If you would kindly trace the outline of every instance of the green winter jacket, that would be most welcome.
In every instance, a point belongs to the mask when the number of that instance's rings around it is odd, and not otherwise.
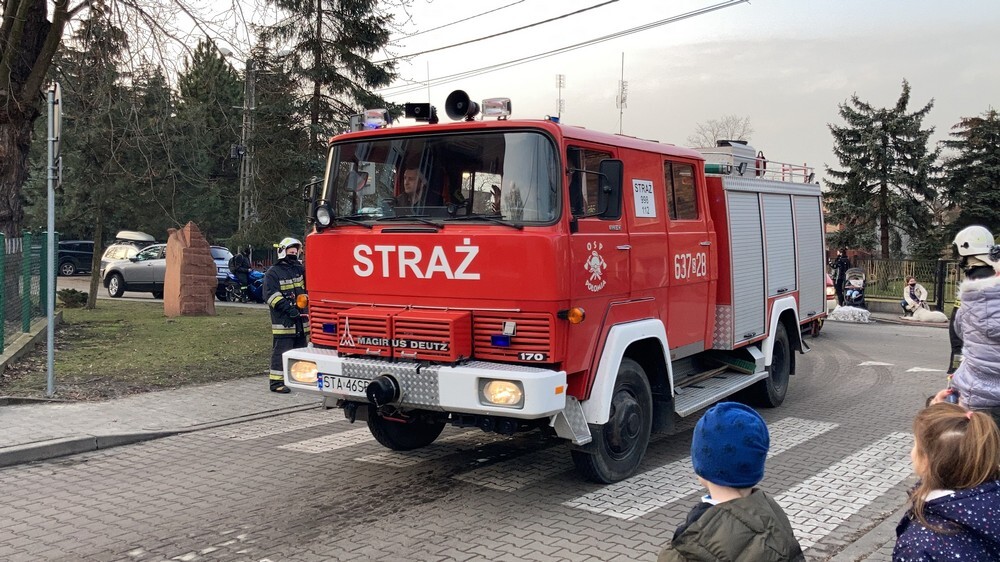
[[[721,503],[709,508],[666,547],[658,557],[658,562],[694,561],[735,562],[805,561],[804,555],[794,535],[789,520],[775,501],[764,492],[755,489],[749,496]]]

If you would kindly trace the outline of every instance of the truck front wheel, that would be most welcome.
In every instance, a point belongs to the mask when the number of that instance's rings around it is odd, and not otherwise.
[[[612,396],[608,423],[601,426],[591,449],[571,451],[575,466],[585,478],[596,482],[608,484],[628,478],[636,472],[647,448],[651,431],[653,406],[650,385],[642,367],[632,359],[624,358],[620,367]]]
[[[790,375],[792,355],[787,332],[783,324],[779,322],[776,330],[771,364],[768,377],[749,388],[749,398],[756,405],[764,407],[777,407],[781,405],[787,393]]]
[[[433,443],[442,432],[445,426],[445,421],[435,422],[418,420],[410,423],[387,420],[378,413],[376,407],[367,407],[368,413],[367,424],[374,438],[382,445],[392,450],[399,451],[405,451],[417,449]]]

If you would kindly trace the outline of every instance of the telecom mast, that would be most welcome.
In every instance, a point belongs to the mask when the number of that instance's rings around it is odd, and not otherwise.
[[[561,119],[561,114],[564,109],[564,101],[561,94],[562,90],[565,86],[565,75],[561,74],[557,74],[557,118]]]
[[[616,105],[619,109],[619,134],[623,133],[622,123],[623,121],[623,114],[624,110],[627,106],[628,84],[624,79],[624,53],[622,53],[621,78],[618,83],[618,93],[616,97]]]

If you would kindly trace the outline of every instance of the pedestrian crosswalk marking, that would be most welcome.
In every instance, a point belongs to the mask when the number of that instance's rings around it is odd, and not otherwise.
[[[866,362],[859,363],[858,366],[894,366],[894,364],[884,362],[872,361],[864,361]]]
[[[863,508],[908,477],[912,472],[909,452],[912,446],[912,437],[906,433],[892,433],[793,487],[775,498],[790,520],[801,547],[805,549],[815,544]]]
[[[221,427],[207,433],[212,436],[240,441],[252,440],[328,424],[345,421],[344,417],[325,411],[311,411],[287,416],[279,419],[271,418]]]
[[[474,430],[463,432],[443,438],[439,438],[432,445],[411,451],[396,451],[386,450],[355,458],[358,461],[398,467],[412,466],[427,461],[439,459],[457,452],[457,446],[464,445],[476,446],[511,439],[505,436],[494,433],[486,433],[479,430]]]
[[[277,447],[283,449],[315,454],[324,453],[360,444],[375,440],[367,426],[363,427],[288,444]]]
[[[703,489],[696,481],[690,457],[682,459],[642,473],[620,482],[606,486],[570,500],[564,501],[563,505],[626,520],[636,519],[674,502],[696,493]],[[769,425],[771,444],[768,459],[834,429],[839,424],[788,417]]]
[[[927,368],[921,367],[912,367],[905,372],[944,372],[944,369]]]

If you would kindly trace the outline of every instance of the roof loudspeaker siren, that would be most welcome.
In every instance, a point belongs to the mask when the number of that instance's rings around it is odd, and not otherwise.
[[[471,101],[470,97],[463,90],[455,90],[446,98],[445,107],[446,113],[448,117],[454,120],[461,120],[463,119],[471,121],[479,112],[479,105],[475,102]]]

